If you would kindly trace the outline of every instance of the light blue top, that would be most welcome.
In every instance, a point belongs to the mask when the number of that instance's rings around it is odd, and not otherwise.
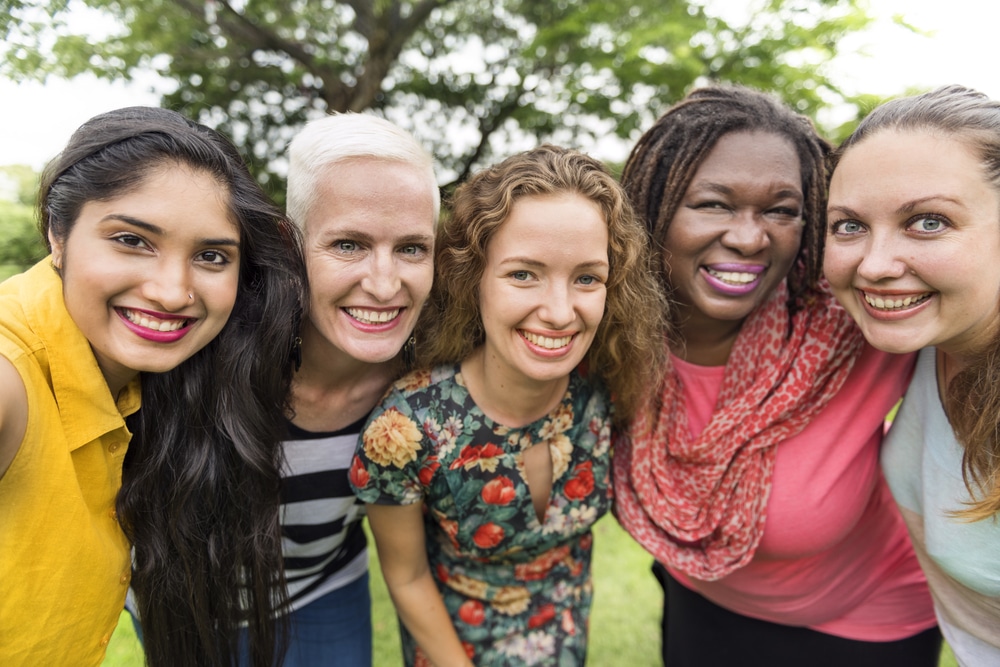
[[[957,441],[939,397],[936,374],[936,349],[921,350],[913,379],[884,444],[881,461],[889,485],[911,532],[915,548],[927,575],[943,631],[962,665],[1000,665],[1000,521],[996,518],[970,522],[950,516],[952,512],[966,507],[971,498],[962,478],[962,447]]]

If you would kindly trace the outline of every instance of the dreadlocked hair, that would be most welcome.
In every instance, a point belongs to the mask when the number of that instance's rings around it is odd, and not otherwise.
[[[650,270],[657,274],[669,292],[669,278],[662,260],[667,231],[697,170],[722,136],[732,133],[764,132],[786,138],[794,147],[799,159],[804,199],[802,243],[788,278],[788,308],[791,313],[796,312],[817,288],[821,276],[825,231],[825,196],[827,184],[826,158],[831,146],[818,135],[811,120],[793,111],[771,95],[742,86],[718,85],[694,90],[657,120],[634,147],[624,167],[621,182],[646,230],[652,247]]]

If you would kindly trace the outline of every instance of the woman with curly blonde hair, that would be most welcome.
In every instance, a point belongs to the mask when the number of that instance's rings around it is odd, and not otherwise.
[[[612,428],[625,428],[661,366],[667,307],[649,264],[643,230],[635,220],[624,194],[602,164],[580,153],[544,145],[482,171],[456,192],[452,216],[438,229],[435,283],[421,330],[421,368],[395,384],[365,428],[351,472],[351,484],[366,503],[387,583],[402,622],[406,664],[584,664],[591,592],[591,525],[610,508],[609,451]]]

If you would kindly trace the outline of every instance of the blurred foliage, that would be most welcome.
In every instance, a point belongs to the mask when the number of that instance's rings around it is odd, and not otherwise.
[[[862,0],[748,0],[735,20],[713,15],[701,4],[676,0],[71,0],[0,0],[0,74],[16,79],[75,76],[86,71],[113,80],[152,69],[177,84],[161,103],[230,134],[251,160],[260,180],[280,199],[286,143],[304,121],[330,111],[373,109],[413,132],[438,158],[444,180],[457,181],[496,158],[544,141],[585,148],[610,135],[629,141],[695,84],[728,80],[774,91],[812,118],[823,108],[852,102],[826,77],[825,66],[836,54],[839,40],[871,23]],[[112,17],[105,35],[78,20],[87,12]]]
[[[0,199],[0,281],[29,267],[46,255],[47,251],[36,228],[33,207],[21,203]]]

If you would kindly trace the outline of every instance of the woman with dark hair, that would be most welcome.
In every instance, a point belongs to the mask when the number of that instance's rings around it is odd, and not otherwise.
[[[960,665],[972,667],[1000,665],[1000,391],[1000,183],[1000,103],[970,89],[950,85],[922,95],[890,101],[869,114],[836,153],[830,189],[826,270],[835,294],[858,323],[868,342],[880,349],[901,354],[920,350],[916,372],[882,450],[882,466],[928,579],[941,628]]]
[[[435,261],[435,281],[419,350],[426,368],[400,379],[373,413],[363,434],[351,472],[352,487],[366,504],[386,581],[401,620],[406,664],[469,665],[584,664],[592,588],[590,578],[591,526],[610,507],[609,452],[612,427],[627,425],[657,367],[665,303],[649,271],[642,233],[619,186],[599,162],[575,151],[545,146],[510,158],[474,176],[456,192],[452,215],[440,224]]]
[[[716,86],[693,91],[641,137],[625,165],[622,181],[659,257],[657,272],[677,303],[674,322],[679,335],[666,343],[672,360],[654,401],[637,419],[630,437],[616,443],[614,460],[615,512],[625,529],[657,558],[654,570],[664,588],[663,657],[672,666],[935,666],[940,642],[927,590],[907,534],[877,465],[885,417],[903,393],[914,360],[885,354],[870,348],[820,278],[823,249],[827,144],[817,136],[811,122],[766,94],[745,88]]]
[[[5,665],[100,664],[131,580],[145,626],[145,651],[149,665],[231,665],[241,624],[249,626],[254,665],[272,665],[280,643],[272,611],[282,601],[281,550],[278,522],[279,444],[291,371],[289,359],[301,309],[303,274],[294,231],[262,192],[231,143],[218,133],[168,110],[136,107],[104,113],[83,124],[43,174],[39,198],[40,228],[52,255],[0,287],[0,581],[0,661]]]

